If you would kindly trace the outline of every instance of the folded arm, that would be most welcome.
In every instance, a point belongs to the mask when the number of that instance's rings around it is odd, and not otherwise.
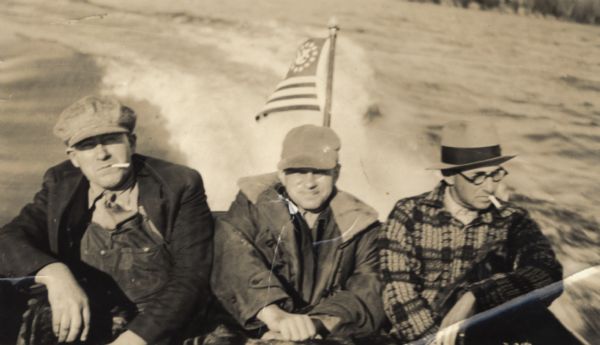
[[[509,232],[507,245],[510,259],[513,263],[513,272],[496,274],[489,278],[471,285],[469,289],[476,296],[478,312],[489,309],[532,291],[546,286],[562,279],[562,266],[557,260],[549,242],[540,230],[536,222],[531,219],[526,212],[512,223]]]
[[[310,316],[319,319],[328,330],[336,334],[350,334],[360,336],[368,335],[378,329],[384,318],[381,301],[381,284],[378,277],[377,269],[378,261],[376,241],[380,229],[377,223],[370,228],[352,240],[358,241],[355,261],[356,265],[353,273],[344,284],[344,288],[333,292],[323,299],[309,312]]]

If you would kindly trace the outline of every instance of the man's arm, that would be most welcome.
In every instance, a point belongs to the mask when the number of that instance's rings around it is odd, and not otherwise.
[[[513,272],[496,274],[489,278],[471,285],[469,289],[476,297],[478,311],[487,310],[529,292],[546,286],[562,279],[562,267],[557,260],[549,242],[540,230],[536,222],[529,217],[529,213],[525,212],[513,222],[509,231],[507,244],[510,259],[513,263]]]
[[[50,186],[56,183],[52,169],[48,170],[44,175],[42,188],[35,196],[32,203],[25,206],[17,217],[0,229],[0,274],[9,277],[25,277],[33,275],[46,265],[59,261],[50,254],[48,235],[47,218],[48,197]]]
[[[395,207],[389,216],[380,237],[380,268],[381,278],[384,285],[383,298],[384,309],[392,325],[392,330],[402,341],[412,341],[436,333],[438,329],[437,321],[439,317],[431,308],[427,300],[418,293],[416,287],[417,277],[412,268],[416,258],[415,249],[411,235],[408,229],[413,229],[414,225],[412,220],[402,208],[402,200]]]
[[[147,342],[152,343],[169,335],[174,331],[182,327],[198,303],[206,303],[210,295],[209,285],[212,255],[212,246],[213,224],[212,215],[206,201],[206,197],[201,177],[194,171],[187,175],[186,185],[179,197],[180,201],[168,247],[173,264],[169,273],[168,282],[152,301],[144,311],[130,322],[128,328]]]
[[[73,276],[69,268],[52,255],[49,248],[48,219],[48,195],[56,182],[52,168],[44,174],[42,189],[35,196],[32,203],[25,206],[18,216],[0,230],[0,264],[0,274],[12,277],[20,277],[27,278],[35,274],[34,281],[45,285],[48,292],[48,298],[52,312],[52,328],[59,341],[72,342],[78,338],[85,342],[89,330],[90,312],[87,297]],[[57,223],[57,218],[50,220]]]
[[[381,284],[379,280],[377,271],[378,257],[376,242],[380,227],[375,223],[371,228],[356,238],[358,242],[355,262],[356,266],[353,273],[345,283],[345,290],[333,291],[333,294],[325,298],[308,314],[312,317],[320,318],[327,329],[337,334],[350,334],[360,336],[368,335],[376,331],[382,323],[384,316],[381,301]]]
[[[291,300],[277,276],[272,273],[270,265],[253,243],[258,226],[255,215],[256,209],[241,191],[236,198],[226,216],[217,221],[215,233],[215,244],[214,267],[211,279],[211,285],[215,294],[223,305],[236,319],[242,326],[249,329],[259,327],[260,323],[255,317],[264,308],[275,303],[290,304]]]

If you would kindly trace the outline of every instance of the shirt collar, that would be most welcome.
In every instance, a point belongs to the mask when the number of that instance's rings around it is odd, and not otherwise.
[[[134,179],[130,179],[123,188],[115,191],[107,190],[91,182],[88,192],[88,209],[92,209],[97,201],[106,195],[115,195],[114,203],[120,205],[123,209],[132,210],[137,209],[137,204],[139,193],[138,183]]]
[[[441,181],[436,187],[421,200],[421,203],[431,207],[438,208],[443,208],[444,204],[443,199],[444,201],[444,195],[447,185],[445,181]]]

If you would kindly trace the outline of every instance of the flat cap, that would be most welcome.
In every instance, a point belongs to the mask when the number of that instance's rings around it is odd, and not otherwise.
[[[331,128],[312,125],[304,125],[291,129],[284,139],[281,157],[278,167],[281,170],[293,168],[310,168],[324,170],[335,168],[338,162],[338,152],[341,147],[341,142],[337,135]]]
[[[54,128],[54,134],[62,140],[66,145],[71,146],[85,139],[100,135],[112,133],[132,133],[135,126],[136,120],[136,114],[129,108],[124,106],[115,98],[111,96],[100,96],[92,95],[84,97],[65,109],[60,115],[58,120]]]

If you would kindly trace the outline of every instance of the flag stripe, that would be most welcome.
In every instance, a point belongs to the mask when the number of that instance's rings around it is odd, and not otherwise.
[[[262,112],[269,111],[269,109],[277,108],[281,107],[301,105],[315,106],[320,107],[320,105],[317,99],[311,98],[301,98],[303,99],[281,100],[266,104]]]
[[[316,81],[316,77],[314,76],[300,76],[298,77],[294,77],[286,79],[281,82],[277,85],[277,89],[278,89],[285,86],[298,83],[315,83]]]
[[[314,82],[308,82],[304,83],[300,83],[292,84],[280,87],[275,90],[276,92],[282,90],[291,88],[302,87],[316,87],[316,83]]]
[[[317,105],[311,105],[304,104],[300,105],[291,105],[274,108],[267,108],[263,110],[263,117],[265,113],[277,112],[282,111],[303,110],[305,110],[320,111],[320,107]]]
[[[300,99],[305,98],[315,99],[317,98],[316,94],[298,94],[296,95],[292,95],[279,97],[271,99],[268,102],[267,100],[267,104],[272,103],[277,101],[293,99]]]
[[[313,87],[314,88],[302,88],[288,89],[275,92],[269,96],[268,100],[266,101],[269,101],[275,98],[293,95],[302,94],[316,94],[317,90]]]

